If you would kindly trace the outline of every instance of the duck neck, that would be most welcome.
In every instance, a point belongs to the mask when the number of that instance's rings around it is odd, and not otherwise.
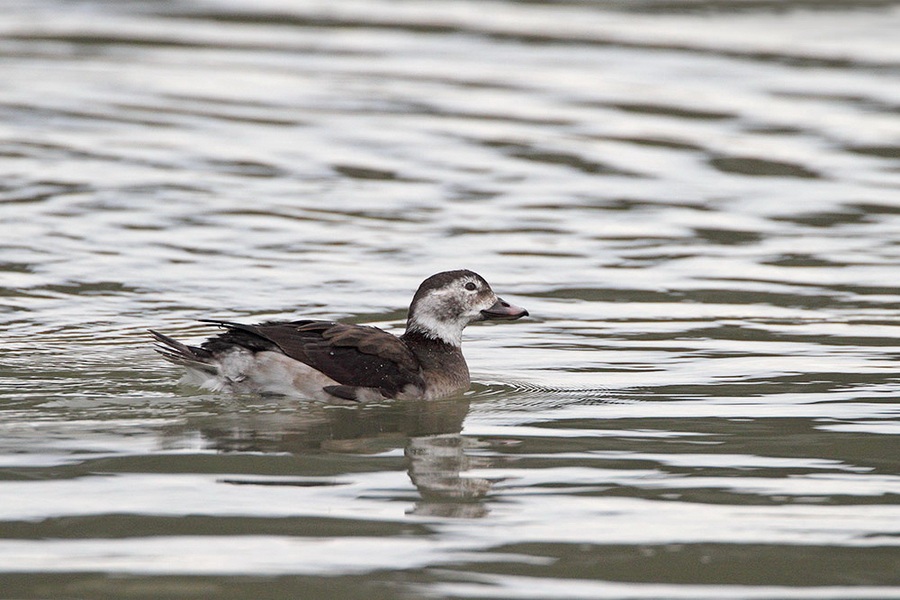
[[[450,344],[442,340],[433,338],[414,328],[408,330],[403,334],[402,339],[417,358],[421,366],[422,374],[428,388],[434,396],[447,394],[468,387],[470,380],[468,368],[459,346]]]

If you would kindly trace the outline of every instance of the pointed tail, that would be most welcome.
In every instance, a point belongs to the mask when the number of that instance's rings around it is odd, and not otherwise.
[[[215,364],[213,355],[208,351],[199,347],[188,346],[154,330],[148,330],[156,341],[155,350],[167,360],[175,364],[202,371],[212,374],[218,374],[218,369]]]

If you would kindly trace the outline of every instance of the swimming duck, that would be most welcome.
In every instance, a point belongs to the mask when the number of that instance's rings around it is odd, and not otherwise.
[[[462,331],[469,323],[485,320],[514,320],[528,315],[527,310],[510,304],[497,297],[483,277],[469,270],[455,270],[436,274],[424,280],[416,292],[409,308],[406,332],[398,337],[375,327],[317,320],[271,321],[251,325],[219,320],[202,320],[225,328],[224,332],[208,339],[198,347],[186,345],[156,331],[150,331],[157,343],[156,350],[168,361],[188,368],[186,381],[214,391],[270,393],[329,401],[368,401],[387,398],[432,399],[445,396],[467,389],[470,383],[469,371],[461,351]]]

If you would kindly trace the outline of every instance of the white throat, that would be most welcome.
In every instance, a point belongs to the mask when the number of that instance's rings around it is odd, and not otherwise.
[[[416,332],[420,333],[432,339],[439,340],[457,348],[461,346],[462,338],[462,332],[467,323],[466,321],[458,322],[447,321],[438,318],[433,314],[427,311],[421,311],[414,315],[414,318],[409,322],[407,331]]]

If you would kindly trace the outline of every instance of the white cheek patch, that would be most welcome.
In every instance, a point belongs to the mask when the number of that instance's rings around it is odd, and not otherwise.
[[[413,324],[414,328],[419,331],[432,338],[441,340],[448,344],[459,347],[461,345],[462,331],[468,321],[448,321],[442,315],[438,315],[431,307],[426,306],[418,309],[415,314]]]
[[[496,295],[492,291],[491,293],[485,294],[479,298],[480,301],[478,305],[475,310],[479,317],[482,310],[488,309],[496,303],[498,299]]]

